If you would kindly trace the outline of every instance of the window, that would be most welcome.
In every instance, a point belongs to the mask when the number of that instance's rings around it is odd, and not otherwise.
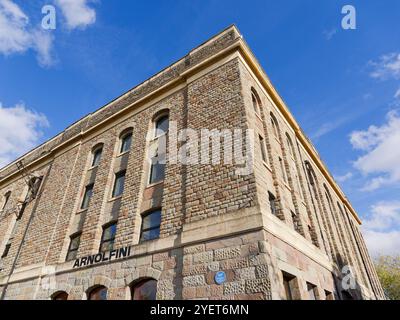
[[[325,290],[324,289],[325,296],[325,300],[333,300],[333,296],[332,292]]]
[[[278,159],[279,161],[281,170],[282,178],[286,183],[287,181],[285,172],[284,165],[282,158],[279,157]]]
[[[113,250],[116,233],[117,228],[117,224],[118,223],[114,222],[103,227],[103,232],[100,246],[100,250],[101,252]]]
[[[88,299],[91,300],[107,300],[107,288],[103,286],[98,286],[90,291],[88,295]]]
[[[28,196],[31,199],[35,199],[37,195],[40,188],[41,183],[42,183],[43,178],[42,176],[40,177],[35,177],[30,180],[28,184],[29,187]]]
[[[131,294],[132,300],[156,300],[157,286],[157,281],[153,279],[148,279],[143,281],[142,281],[131,287]]]
[[[1,257],[2,258],[8,257],[6,256],[8,255],[11,245],[11,243],[8,243],[6,246],[4,251]]]
[[[11,195],[11,191],[7,192],[4,196],[4,202],[2,208],[2,210],[4,210],[9,200]]]
[[[295,277],[286,273],[283,273],[283,284],[285,292],[285,296],[286,300],[292,300],[294,299],[293,292],[293,282],[295,279]]]
[[[157,209],[159,210],[152,211],[142,216],[142,228],[141,232],[140,241],[145,241],[152,240],[158,238],[159,238],[160,233],[161,215],[161,209]]]
[[[259,134],[260,149],[261,148],[262,159],[266,164],[267,162],[267,155],[265,147],[264,138],[260,135]]]
[[[294,158],[294,149],[293,144],[288,134],[286,134],[287,142],[290,155]]]
[[[70,243],[67,254],[66,261],[70,261],[76,259],[78,250],[80,243],[81,233],[77,233],[79,234],[75,234],[70,237]]]
[[[291,215],[293,223],[293,224],[295,231],[300,232],[300,225],[299,220],[296,214],[292,211],[291,210]]]
[[[62,291],[61,292],[57,292],[57,293],[53,295],[52,300],[68,300],[68,294],[66,292]]]
[[[114,189],[113,187],[112,197],[114,198],[122,195],[124,190],[125,176],[126,172],[125,170],[117,173],[115,176]]]
[[[165,115],[160,117],[156,120],[155,129],[155,137],[158,137],[162,135],[167,133],[169,128],[169,119],[168,115]]]
[[[121,140],[121,144],[120,153],[128,152],[129,151],[131,147],[132,138],[132,134],[131,132],[122,136]]]
[[[273,133],[273,135],[277,138],[279,137],[278,132],[278,126],[275,118],[271,113],[271,122]]]
[[[258,101],[253,91],[252,94],[252,102],[254,110],[258,115],[259,113],[259,106]]]
[[[269,200],[271,212],[274,215],[278,214],[277,213],[276,203],[276,199],[274,195],[270,192],[268,192],[269,198]]]
[[[164,180],[165,174],[165,155],[159,156],[158,154],[152,158],[151,161],[150,175],[150,179],[149,183],[152,184]]]
[[[92,166],[93,167],[98,166],[100,162],[102,154],[102,147],[98,147],[100,148],[95,149],[93,153]]]
[[[81,207],[82,210],[87,209],[89,206],[90,200],[92,196],[93,192],[93,188],[94,184],[91,184],[86,186],[84,195]]]
[[[309,300],[317,300],[317,288],[316,286],[312,284],[307,282],[307,291],[309,296]]]

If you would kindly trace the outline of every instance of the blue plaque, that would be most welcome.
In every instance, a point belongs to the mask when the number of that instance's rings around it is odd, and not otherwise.
[[[225,282],[226,280],[226,275],[224,271],[220,271],[216,273],[214,279],[216,283],[217,284],[219,285]]]

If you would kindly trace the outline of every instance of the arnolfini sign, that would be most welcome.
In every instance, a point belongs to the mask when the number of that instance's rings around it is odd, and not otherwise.
[[[125,258],[130,256],[131,254],[131,246],[127,246],[129,247],[125,247],[118,249],[113,250],[106,252],[102,252],[92,255],[76,259],[74,263],[73,268],[75,268],[82,267],[109,261]]]

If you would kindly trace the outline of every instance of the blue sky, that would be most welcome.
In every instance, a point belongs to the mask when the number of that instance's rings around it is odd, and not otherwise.
[[[320,154],[364,221],[363,231],[372,253],[400,253],[400,130],[400,58],[400,2],[396,0],[332,1],[293,0],[267,1],[157,1],[54,0],[36,1],[0,0],[0,145],[0,165],[4,165],[41,142],[53,136],[78,119],[100,107],[181,57],[191,49],[231,24],[235,23],[294,115],[316,146]],[[55,5],[57,26],[55,30],[43,30],[40,26],[43,15],[40,11],[45,4]],[[356,7],[357,30],[341,29],[342,8],[346,3]]]

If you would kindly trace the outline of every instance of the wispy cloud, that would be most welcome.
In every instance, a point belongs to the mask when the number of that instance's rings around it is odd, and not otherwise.
[[[393,79],[400,79],[400,53],[390,53],[381,56],[377,61],[371,61],[368,63],[372,70],[370,74],[371,77],[382,80]]]
[[[387,201],[385,202],[379,202],[371,207],[371,211],[369,215],[365,220],[362,229],[368,246],[373,256],[384,255],[394,255],[400,253],[400,201]]]
[[[351,172],[349,172],[343,175],[336,176],[334,177],[336,181],[342,183],[352,178],[353,177],[353,173]]]
[[[329,41],[330,40],[337,34],[337,29],[335,28],[333,28],[329,30],[325,30],[324,29],[323,34],[325,38],[325,39]]]
[[[43,129],[49,126],[49,123],[45,115],[41,114],[29,109],[23,104],[18,104],[12,107],[3,107],[0,102],[0,167],[3,167],[35,146],[43,136]]]
[[[55,2],[60,8],[65,18],[67,28],[70,29],[80,28],[83,29],[92,24],[96,22],[96,12],[93,8],[89,6],[91,0],[55,0]]]
[[[353,131],[350,136],[350,141],[354,149],[365,152],[365,154],[358,158],[354,163],[354,167],[362,172],[365,176],[377,175],[369,180],[363,188],[364,191],[370,191],[375,190],[383,186],[391,185],[400,182],[400,129],[400,117],[396,111],[392,110],[387,114],[386,118],[387,122],[381,126],[371,125],[366,131]]]
[[[15,53],[23,53],[31,49],[36,51],[38,62],[43,66],[49,66],[54,62],[51,53],[53,37],[50,33],[42,29],[38,26],[35,27],[30,24],[29,18],[17,4],[10,0],[0,0],[0,53],[7,55]]]

